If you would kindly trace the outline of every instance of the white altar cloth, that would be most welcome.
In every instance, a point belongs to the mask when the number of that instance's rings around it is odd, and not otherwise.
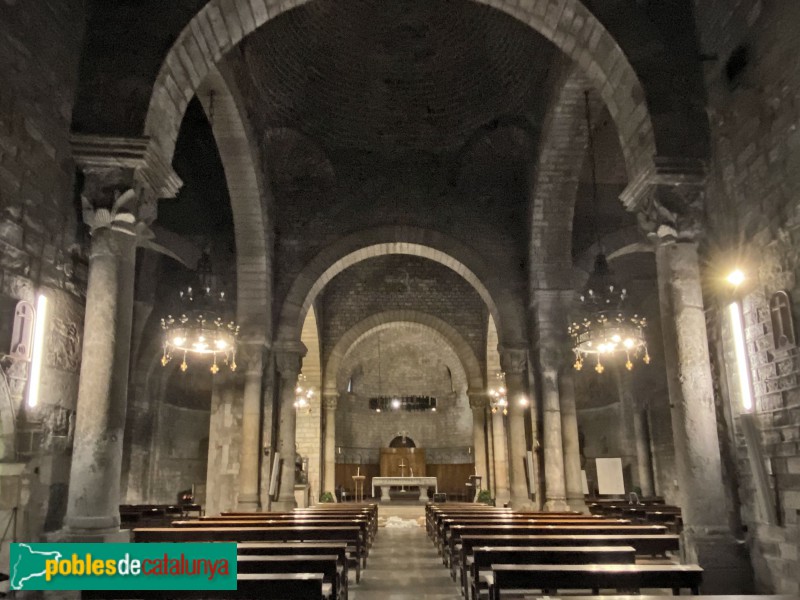
[[[411,487],[418,486],[420,491],[420,501],[427,501],[428,498],[427,493],[428,488],[433,488],[434,492],[438,492],[438,485],[436,477],[417,477],[410,476],[406,477],[372,477],[372,497],[375,498],[375,490],[376,486],[380,488],[381,492],[381,501],[389,501],[389,490],[391,486],[407,486]]]

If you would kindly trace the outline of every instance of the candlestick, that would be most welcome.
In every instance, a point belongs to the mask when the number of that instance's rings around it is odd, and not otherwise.
[[[360,476],[360,465],[357,469],[357,476]]]

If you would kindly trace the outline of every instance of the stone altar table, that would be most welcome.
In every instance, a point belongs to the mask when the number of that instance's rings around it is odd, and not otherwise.
[[[416,477],[411,476],[407,477],[372,477],[372,497],[375,498],[375,489],[377,485],[381,490],[381,501],[389,501],[389,488],[392,486],[419,486],[420,494],[419,500],[423,501],[427,501],[427,496],[428,488],[433,488],[434,492],[438,492],[437,477]]]

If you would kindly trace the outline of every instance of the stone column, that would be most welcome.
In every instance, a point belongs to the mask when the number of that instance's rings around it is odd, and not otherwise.
[[[546,511],[563,511],[569,508],[567,502],[562,433],[561,408],[559,393],[559,374],[566,362],[563,358],[568,347],[567,334],[566,311],[571,293],[559,290],[535,290],[533,312],[539,372],[541,384],[543,417],[543,446],[544,456]]]
[[[525,412],[529,402],[527,391],[527,351],[523,349],[500,348],[500,357],[501,367],[505,374],[508,404],[508,457],[511,498],[512,507],[518,508],[530,505],[530,497],[526,477],[525,463],[526,453],[529,448],[526,440],[525,425]]]
[[[650,497],[655,495],[653,480],[652,458],[647,433],[647,421],[646,410],[642,403],[636,402],[633,408],[633,424],[636,449],[638,478],[643,497]]]
[[[661,320],[679,487],[680,502],[684,522],[682,551],[685,562],[698,563],[704,568],[702,593],[745,593],[752,585],[752,569],[742,544],[737,544],[729,528],[725,494],[722,480],[720,452],[697,245],[694,240],[703,225],[705,170],[699,161],[656,157],[650,170],[632,183],[620,197],[628,208],[639,212],[639,222],[655,243]]]
[[[240,344],[237,354],[238,361],[244,368],[244,381],[242,427],[242,439],[240,452],[239,492],[237,502],[237,510],[243,512],[256,512],[261,510],[259,487],[259,472],[261,449],[260,441],[261,421],[262,383],[264,368],[265,350],[263,342],[245,342]]]
[[[469,391],[468,395],[473,417],[473,449],[475,465],[475,474],[482,478],[481,486],[488,489],[488,474],[486,456],[486,439],[485,434],[486,418],[487,398],[485,392],[477,392]]]
[[[279,344],[275,350],[276,365],[280,380],[279,395],[280,400],[278,438],[278,449],[281,461],[280,482],[280,487],[277,501],[273,502],[273,510],[280,511],[290,510],[296,507],[296,502],[294,494],[295,478],[296,436],[296,411],[294,404],[296,397],[296,388],[302,365],[302,360],[306,353],[306,347],[300,342]]]
[[[632,375],[623,365],[618,363],[611,367],[616,382],[620,409],[619,431],[620,441],[620,450],[623,466],[628,466],[632,476],[636,473],[634,483],[638,485],[638,462],[633,420],[635,399],[634,395]]]
[[[510,502],[511,498],[509,478],[508,447],[504,417],[501,410],[492,414],[493,448],[496,496],[495,499],[497,507],[501,507]]]
[[[323,392],[323,404],[325,412],[324,456],[324,483],[323,492],[328,491],[335,493],[335,455],[336,450],[335,437],[336,411],[338,403],[339,395],[337,391],[336,390]]]
[[[570,509],[589,513],[585,501],[582,483],[579,436],[575,396],[575,390],[574,375],[569,367],[564,367],[559,378],[559,395],[561,411],[562,437],[564,461],[566,500]]]

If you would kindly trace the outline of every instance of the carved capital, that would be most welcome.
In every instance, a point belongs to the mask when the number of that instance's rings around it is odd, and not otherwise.
[[[338,404],[339,396],[338,392],[325,392],[322,397],[323,401],[323,405],[326,411],[336,411]]]
[[[279,342],[274,345],[274,351],[276,366],[281,376],[286,379],[296,379],[302,368],[302,360],[307,352],[307,348],[300,341],[288,342]]]
[[[74,161],[88,179],[84,195],[92,207],[110,209],[118,196],[126,189],[133,189],[137,198],[135,209],[130,211],[145,223],[150,223],[156,219],[158,198],[173,198],[183,183],[171,168],[170,161],[164,157],[158,147],[148,137],[134,138],[73,134],[71,140]]]
[[[636,212],[640,228],[649,236],[657,241],[694,241],[703,233],[705,218],[705,197],[706,165],[699,159],[656,157],[650,168],[640,173],[626,188],[619,198],[630,212]]]
[[[244,372],[249,373],[262,373],[267,353],[263,343],[257,343],[239,342],[237,345],[236,356],[237,360],[243,367]]]
[[[478,410],[485,409],[488,404],[488,398],[485,392],[474,392],[470,391],[468,394],[470,408],[473,410]]]
[[[501,369],[507,374],[518,374],[526,372],[527,364],[527,349],[523,348],[512,348],[498,347],[500,358]]]

